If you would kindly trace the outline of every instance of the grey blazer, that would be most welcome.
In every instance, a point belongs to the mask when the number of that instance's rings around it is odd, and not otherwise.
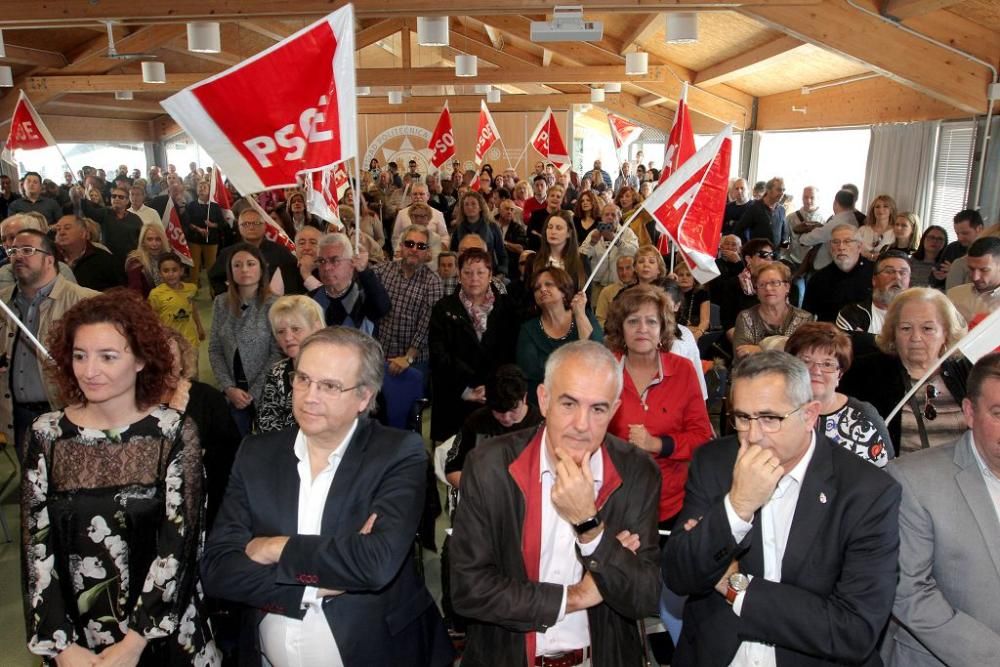
[[[890,628],[881,651],[887,667],[974,666],[997,664],[1000,654],[1000,523],[974,454],[971,431],[952,444],[908,454],[890,462],[886,469],[903,487],[900,511],[900,575]]]
[[[221,391],[236,385],[233,373],[234,356],[238,348],[245,373],[250,386],[249,392],[258,406],[261,401],[267,372],[282,356],[273,335],[268,316],[269,309],[277,297],[271,296],[262,305],[252,300],[240,314],[235,316],[229,308],[227,292],[217,295],[213,303],[213,315],[208,349],[210,364]]]

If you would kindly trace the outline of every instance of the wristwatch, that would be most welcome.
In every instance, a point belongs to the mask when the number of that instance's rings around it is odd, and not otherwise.
[[[408,365],[413,365],[415,362],[415,358],[414,358],[410,356],[406,356],[405,358],[407,362]]]
[[[601,522],[599,516],[595,515],[580,523],[572,525],[577,535],[581,535],[599,526]]]
[[[727,583],[726,600],[731,605],[735,603],[737,594],[746,591],[749,585],[750,581],[746,575],[740,572],[735,572],[729,576]]]

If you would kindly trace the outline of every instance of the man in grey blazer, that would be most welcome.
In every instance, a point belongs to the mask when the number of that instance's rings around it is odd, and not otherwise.
[[[970,431],[952,444],[917,452],[892,461],[886,470],[899,481],[903,489],[900,513],[900,574],[890,629],[881,653],[889,667],[962,666],[997,664],[1000,654],[1000,352],[983,357],[973,368],[968,380],[969,395],[963,402],[963,412]]]

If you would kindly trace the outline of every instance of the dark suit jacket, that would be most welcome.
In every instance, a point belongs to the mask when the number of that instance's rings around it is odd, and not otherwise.
[[[531,542],[532,536],[525,533],[527,505],[522,485],[539,480],[539,448],[529,446],[536,429],[527,429],[494,438],[471,451],[462,473],[461,492],[450,549],[452,602],[456,611],[470,619],[462,667],[517,667],[526,664],[528,633],[542,632],[556,623],[562,599],[563,586],[529,580],[522,541]],[[596,666],[637,667],[645,664],[635,620],[656,614],[660,590],[656,569],[658,543],[656,534],[660,483],[660,472],[648,454],[608,434],[604,442],[604,481],[597,504],[605,528],[600,544],[589,558],[582,558],[583,568],[592,574],[605,602],[588,610],[593,662]],[[614,536],[624,529],[640,535],[641,547],[636,555],[622,546]]]
[[[205,549],[202,564],[203,583],[209,595],[242,603],[254,608],[245,624],[256,639],[257,625],[267,612],[298,618],[305,616],[300,604],[305,585],[347,591],[341,595],[326,598],[323,608],[346,666],[450,665],[453,655],[440,615],[413,562],[412,548],[423,505],[427,457],[420,436],[384,427],[366,417],[362,417],[331,485],[323,517],[321,535],[297,535],[299,480],[294,445],[296,428],[247,438],[238,452],[224,501]],[[291,536],[277,565],[257,565],[244,554],[246,543],[257,536]],[[371,512],[378,515],[371,535],[358,534]]]
[[[897,578],[899,485],[884,472],[818,435],[816,448],[804,478],[782,563],[782,582],[765,581],[760,514],[754,515],[753,528],[739,545],[733,538],[723,501],[732,484],[732,471],[738,448],[736,436],[707,443],[696,451],[689,474],[684,505],[675,525],[682,526],[691,518],[701,520],[691,531],[676,530],[668,540],[662,561],[665,583],[678,594],[690,596],[685,606],[683,628],[673,663],[673,667],[728,665],[744,639],[774,644],[779,667],[801,667],[840,664],[882,665],[875,648],[891,612]],[[739,617],[714,587],[735,557],[742,572],[755,576],[746,593]]]

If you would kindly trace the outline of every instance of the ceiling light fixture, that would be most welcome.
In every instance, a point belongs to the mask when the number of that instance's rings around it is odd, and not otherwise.
[[[603,103],[605,100],[605,89],[601,88],[592,88],[590,92],[590,99],[592,103]]]
[[[480,95],[487,95],[493,86],[486,84],[474,84],[474,90],[475,94]]]
[[[417,43],[421,46],[426,46],[437,47],[449,45],[449,18],[446,16],[434,17],[417,17]]]
[[[665,41],[669,44],[686,44],[698,42],[698,30],[697,13],[690,12],[665,13]]]
[[[0,87],[4,87],[6,88],[13,87],[13,75],[11,66],[2,65],[0,68]]]
[[[615,82],[610,83],[606,83],[604,86],[604,91],[607,93],[621,93],[622,90],[621,83]]]
[[[403,91],[393,90],[388,92],[388,103],[391,105],[401,105],[403,101]]]
[[[220,24],[216,22],[191,22],[187,24],[187,30],[188,50],[192,52],[201,53],[221,53],[221,33]]]
[[[0,58],[6,57],[5,43],[3,37],[3,32],[4,31],[0,30]]]
[[[143,61],[141,65],[143,82],[151,84],[161,84],[166,83],[165,63],[153,61]]]
[[[487,92],[486,97],[487,102],[491,104],[499,104],[501,101],[501,89],[493,87]]]
[[[631,76],[639,76],[648,74],[648,53],[637,51],[626,54],[625,70],[625,74]]]
[[[367,86],[357,86],[356,89],[356,96],[367,96],[371,95],[371,87]]]
[[[115,99],[122,101],[129,101],[134,99],[134,95],[132,91],[115,91]]]
[[[477,76],[478,70],[478,64],[477,57],[473,55],[460,54],[455,57],[455,66],[456,76],[461,77],[473,77]]]

